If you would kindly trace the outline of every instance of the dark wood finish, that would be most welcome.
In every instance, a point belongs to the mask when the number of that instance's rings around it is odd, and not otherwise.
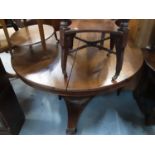
[[[78,52],[71,53],[68,57],[66,68],[68,77],[66,80],[61,70],[61,57],[54,36],[46,41],[47,48],[47,52],[42,52],[41,45],[37,44],[34,48],[34,53],[30,52],[28,47],[23,47],[17,48],[13,55],[12,59],[12,63],[15,70],[17,74],[24,82],[33,87],[38,88],[55,93],[61,96],[66,101],[66,105],[68,110],[68,123],[67,132],[71,134],[76,132],[76,125],[81,112],[87,104],[90,99],[94,96],[106,92],[116,90],[125,86],[134,76],[138,72],[141,67],[143,63],[143,57],[140,49],[138,49],[128,44],[125,50],[124,55],[123,67],[120,75],[115,82],[111,81],[111,77],[115,72],[115,67],[116,59],[115,55],[110,55],[108,58],[106,52],[103,52],[99,49],[93,47],[85,48]],[[94,33],[90,34],[86,33],[83,33],[79,36],[85,39],[85,38],[94,39],[98,38],[98,33]],[[80,46],[83,43],[76,39],[73,46],[76,47]],[[109,46],[108,42],[104,41],[105,46]]]
[[[77,130],[76,127],[79,117],[81,113],[84,109],[85,107],[92,98],[94,96],[84,97],[68,97],[64,96],[63,98],[64,98],[66,104],[68,115],[68,123],[66,133],[69,134],[75,134]]]
[[[2,29],[0,29],[0,53],[2,53],[4,54],[1,54],[2,57],[1,58],[5,55],[5,61],[7,64],[5,67],[9,66],[8,65],[8,61],[9,62],[10,62],[10,55],[12,52],[12,48],[13,48],[11,43],[10,40],[10,34],[14,33],[16,29],[17,31],[18,29],[17,25],[12,21],[14,20],[10,20],[0,19],[0,24]],[[10,77],[14,77],[16,76],[14,71],[12,70],[14,69],[10,69],[10,68],[6,70],[8,76]],[[12,27],[13,25],[14,29],[10,27]],[[5,54],[3,52],[7,52]],[[7,62],[6,59],[8,60]],[[5,63],[4,64],[5,66]]]
[[[9,35],[7,28],[7,26],[4,19],[0,19],[0,22],[4,31],[5,36],[7,41],[9,51],[10,49],[10,52],[12,48]],[[3,50],[3,46],[1,49]]]
[[[59,30],[61,19],[40,19],[39,20],[41,20],[42,24],[50,25],[50,26],[54,27],[54,34],[55,38],[57,41],[58,43],[59,41],[56,31],[60,31]],[[21,24],[18,25],[21,25],[21,28],[24,24],[24,26],[28,26],[38,24],[38,20],[39,19],[24,19],[23,21],[23,25],[21,20],[17,22]]]
[[[16,20],[10,19],[2,19],[5,21],[7,28],[9,27],[13,27],[15,31],[18,31],[19,29],[15,21]],[[3,28],[3,24],[2,26],[0,22],[0,28]]]
[[[62,59],[62,71],[64,75],[65,79],[67,77],[66,68],[67,58],[69,54],[69,53],[73,52],[89,47],[96,47],[99,49],[106,51],[110,53],[116,54],[116,68],[114,76],[112,77],[112,81],[115,81],[118,77],[121,71],[123,62],[124,50],[126,46],[127,42],[128,31],[128,27],[127,23],[123,23],[117,26],[113,20],[71,20],[73,21],[68,20],[64,20],[61,22],[60,29],[60,41],[62,56],[61,61]],[[107,33],[111,36],[110,42],[111,40],[110,48],[106,48],[103,46],[103,40],[104,36],[102,35],[101,39],[92,41],[86,40],[82,39],[84,38],[76,37],[77,32],[78,33],[82,33],[85,32],[99,32],[105,35]],[[85,43],[86,44],[75,49],[72,48],[74,38],[75,38]],[[114,44],[116,47],[116,52],[113,52]]]
[[[44,51],[46,51],[46,48],[45,37],[43,25],[43,21],[40,19],[38,19],[37,22],[40,34],[41,41],[42,45]],[[54,31],[54,29],[52,33],[51,35],[53,35]],[[53,28],[53,27],[52,26],[52,28]]]
[[[50,26],[54,27],[54,34],[55,38],[57,41],[58,43],[59,41],[56,31],[59,31],[61,19],[42,19],[43,24],[52,25]]]
[[[17,48],[12,57],[12,64],[15,71],[19,77],[23,79],[26,83],[34,87],[37,87],[57,93],[61,93],[59,94],[62,95],[66,92],[67,84],[68,81],[64,79],[64,77],[61,71],[61,61],[58,52],[58,48],[55,39],[52,37],[46,41],[46,45],[47,49],[45,53],[44,51],[43,53],[41,44],[36,44],[33,48],[33,54],[30,50],[29,47],[25,46],[23,47]],[[72,66],[73,60],[69,58],[67,72],[70,73],[70,70]]]
[[[5,50],[5,52],[9,50],[11,53],[12,47],[12,45],[11,45],[9,33],[7,28],[9,27],[13,27],[15,31],[18,31],[18,27],[15,22],[11,19],[6,19],[8,20],[4,19],[0,19],[0,28],[2,28],[4,32],[7,44],[7,47],[6,44],[3,43],[2,45],[0,42],[0,52],[4,52]],[[1,39],[0,41],[1,43]]]
[[[44,40],[48,39],[53,35],[54,31],[53,27],[47,25],[43,25],[44,33],[41,29],[41,32],[39,30],[38,25],[34,25],[30,26],[22,28],[18,31],[13,34],[10,39],[11,39],[11,44],[14,46],[29,46],[34,44],[41,43],[42,39],[45,38]],[[43,32],[44,36],[45,37],[40,37],[40,32],[42,35]],[[41,23],[40,25],[42,25]]]
[[[155,124],[155,52],[150,52],[144,51],[145,64],[144,62],[141,78],[134,92],[134,96],[136,100],[138,105],[145,117],[145,122],[148,126],[149,125]]]
[[[22,110],[19,105],[17,98],[11,85],[8,78],[7,79],[6,73],[5,71],[2,63],[0,59],[0,125],[0,134],[18,134],[23,124],[25,119],[24,114]]]

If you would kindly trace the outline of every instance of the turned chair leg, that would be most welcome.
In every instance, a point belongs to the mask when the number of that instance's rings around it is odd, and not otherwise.
[[[114,49],[115,43],[115,36],[112,34],[110,34],[110,50],[112,51]],[[109,56],[110,56],[111,52],[110,52],[106,55]]]
[[[67,61],[67,51],[66,50],[62,48],[61,55],[61,66],[63,74],[65,79],[67,78],[67,73],[66,69]]]
[[[123,63],[124,49],[125,48],[121,49],[117,49],[116,54],[116,69],[115,74],[112,78],[112,81],[115,81],[118,77],[121,71]]]
[[[57,42],[58,44],[59,42],[59,41],[56,31],[54,31],[54,36]]]
[[[105,33],[103,31],[101,34],[101,39],[100,46],[104,46]]]
[[[124,52],[125,48],[123,44],[124,39],[123,36],[119,36],[121,37],[117,37],[115,41],[116,51],[116,66],[115,75],[112,77],[112,81],[115,81],[118,77],[122,68],[123,62]]]

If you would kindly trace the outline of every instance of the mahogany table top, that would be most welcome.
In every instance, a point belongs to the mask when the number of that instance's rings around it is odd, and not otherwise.
[[[68,78],[65,80],[61,69],[60,52],[57,47],[54,37],[52,37],[46,41],[47,47],[47,52],[42,51],[41,45],[37,44],[33,47],[33,52],[30,52],[29,47],[21,47],[16,50],[12,58],[12,64],[14,69],[19,77],[27,83],[28,85],[56,93],[60,95],[69,96],[83,96],[94,95],[97,93],[120,87],[137,73],[141,67],[143,63],[143,56],[141,50],[132,46],[129,44],[127,45],[124,56],[124,61],[122,70],[116,82],[112,82],[111,79],[115,72],[115,63],[116,59],[114,54],[112,54],[108,57],[106,51],[99,50],[93,47],[86,48],[80,51],[73,53],[68,56],[67,65],[67,72]],[[97,34],[93,33],[88,35],[87,33],[82,33],[80,37],[92,39],[99,37]],[[79,46],[83,43],[75,39],[74,46]],[[109,46],[107,42],[107,46]]]
[[[86,32],[87,30],[90,31],[94,31],[92,30],[98,31],[96,30],[101,31],[105,31],[109,32],[113,31],[117,31],[118,27],[115,23],[115,21],[106,19],[101,20],[99,19],[86,20],[88,19],[79,20],[75,19],[77,20],[72,20],[72,25],[71,23],[70,28],[78,30],[82,30]]]

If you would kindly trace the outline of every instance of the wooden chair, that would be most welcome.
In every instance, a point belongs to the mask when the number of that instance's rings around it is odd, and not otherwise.
[[[110,36],[105,38],[105,33],[102,33],[101,38],[102,42],[101,40],[101,46],[105,45],[104,44],[104,40],[110,39],[110,50],[113,50],[115,45],[115,39],[113,38],[115,38],[111,33]],[[113,20],[118,27],[128,27],[129,19],[116,19],[114,20],[113,18]],[[108,53],[108,57],[110,54],[111,53]]]
[[[10,19],[0,19],[0,26],[1,30],[4,29],[1,32],[0,43],[0,49],[1,57],[3,61],[4,67],[5,65],[6,72],[9,78],[10,77],[15,77],[16,75],[11,65],[10,58],[10,54],[12,54],[12,51],[13,47],[10,40],[10,33],[12,33],[15,31],[18,31],[18,27],[14,21]],[[9,27],[9,31],[8,32],[8,27]],[[11,27],[13,27],[13,29],[10,28]],[[7,53],[1,53],[4,52],[5,52]],[[3,31],[4,31],[4,35],[3,32]],[[14,31],[13,30],[14,28]]]
[[[7,49],[9,48],[11,51],[12,46],[11,48],[11,44],[9,34],[7,29],[7,25],[5,20],[4,19],[0,19],[1,28],[5,31],[4,32],[6,38],[6,42],[5,43],[1,42],[3,43],[0,43],[0,52],[2,52]]]
[[[45,36],[44,35],[43,24],[42,20],[38,20],[40,19],[36,20],[36,24],[38,24],[38,26],[40,34],[41,41],[43,49],[46,50]],[[25,18],[24,20],[24,25],[27,26],[28,26]]]
[[[115,21],[109,20],[64,20],[61,22],[60,29],[60,35],[61,55],[61,63],[62,71],[66,79],[67,75],[66,70],[67,56],[71,53],[87,47],[95,47],[101,50],[107,51],[108,53],[112,54],[116,54],[116,67],[115,74],[112,78],[112,81],[116,80],[120,73],[122,68],[124,51],[125,48],[127,43],[128,30],[128,26],[125,21],[120,24],[121,25],[116,25]],[[102,36],[100,40],[92,41],[85,40],[76,36],[77,33],[82,33],[84,32],[93,32],[98,33],[96,32],[102,33]],[[73,49],[73,41],[74,39],[78,39],[86,44],[82,46],[75,49]],[[110,48],[106,48],[103,46],[104,40],[108,40],[105,38],[105,34],[109,34],[110,36]],[[113,49],[115,45],[116,50],[114,53]]]
[[[54,27],[54,33],[55,39],[59,42],[58,36],[57,35],[57,31],[59,31],[61,19],[41,19],[42,24],[46,24],[51,26]],[[38,19],[33,19],[25,20],[26,19],[23,20],[24,26],[35,25],[33,24],[38,24]]]
[[[15,46],[26,46],[28,45],[32,50],[32,45],[42,42],[41,43],[44,51],[46,51],[46,44],[45,40],[52,36],[54,34],[54,30],[52,26],[50,26],[44,25],[43,20],[41,19],[35,19],[35,23],[31,24],[28,24],[27,20],[25,18],[23,21],[23,25],[19,31],[11,36],[11,43]],[[38,34],[40,34],[40,39],[38,35]],[[44,28],[45,26],[45,30]]]
[[[19,29],[17,24],[15,20],[11,19],[2,19],[4,20],[7,27],[13,27],[15,31],[19,31],[17,30]],[[0,24],[0,28],[3,28],[2,24],[1,26]]]

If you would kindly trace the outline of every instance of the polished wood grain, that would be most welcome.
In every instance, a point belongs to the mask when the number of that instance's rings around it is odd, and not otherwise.
[[[17,20],[17,21],[22,28],[24,23],[24,26],[28,26],[38,24],[38,21],[42,23],[43,24],[52,26],[54,29],[54,35],[57,41],[59,42],[59,41],[56,31],[60,31],[59,30],[61,19],[24,19],[23,21],[23,25],[21,20]],[[43,43],[44,45],[44,42]]]
[[[116,56],[116,67],[115,72],[112,78],[112,81],[115,81],[119,75],[122,68],[123,62],[124,51],[126,47],[128,38],[128,20],[117,21],[111,20],[87,20],[83,19],[85,20],[72,20],[74,21],[68,20],[63,20],[60,25],[60,43],[62,51],[62,59],[61,57],[62,63],[61,63],[64,76],[65,77],[67,77],[66,68],[67,58],[69,54],[70,53],[89,47],[95,47],[101,50],[102,49],[109,52],[109,54],[114,53],[113,48],[114,50],[114,45],[116,48],[115,52]],[[98,33],[102,34],[99,40],[99,37],[97,40],[91,41],[88,39],[84,39],[80,37],[77,37],[77,34],[82,33],[87,33],[85,32],[89,33],[91,32]],[[85,42],[85,45],[81,46],[77,48],[73,48],[73,40],[76,39]],[[104,48],[103,44],[105,40],[110,40],[110,44],[109,48]],[[105,38],[105,34],[109,34],[111,36],[107,38]]]
[[[0,30],[0,58],[1,58],[7,74],[10,77],[15,77],[16,75],[13,69],[12,70],[11,59],[10,57],[11,57],[10,53],[12,50],[12,46],[10,41],[10,37],[15,31],[14,29],[10,27],[8,28],[6,24],[4,19],[0,19],[0,24],[1,22],[2,28]]]
[[[41,19],[37,19],[38,28],[39,28],[40,37],[42,45],[44,51],[46,51],[46,46],[45,37],[43,25],[43,21]],[[54,29],[52,30],[54,31]],[[55,32],[53,32],[53,33],[54,33]]]
[[[9,49],[11,50],[11,44],[9,34],[7,28],[7,26],[4,19],[0,19],[0,22],[3,28],[6,38],[8,45]]]
[[[81,20],[74,19],[76,20],[72,20],[72,24],[70,26],[71,29],[79,30],[80,32],[80,30],[85,31],[83,32],[97,30],[101,32],[101,31],[105,31],[109,32],[113,31],[117,31],[118,27],[115,23],[115,21],[110,20],[106,19],[100,20],[101,19],[96,19],[92,20],[91,18],[91,20],[87,19],[83,19],[81,23]]]
[[[10,38],[7,26],[4,19],[0,19],[0,24],[2,25],[2,29],[0,31],[0,52],[4,52],[4,50],[11,50],[12,45],[11,47],[11,45]]]
[[[11,36],[11,44],[15,46],[27,46],[39,43],[41,42],[40,32],[39,31],[38,25],[33,25],[26,27],[22,28]],[[44,35],[45,39],[49,39],[54,33],[54,30],[52,26],[47,25],[43,25],[44,33]]]
[[[85,107],[88,103],[95,95],[106,92],[115,90],[124,87],[134,76],[140,69],[143,63],[143,57],[142,53],[140,49],[134,47],[129,43],[125,51],[124,58],[123,68],[120,75],[116,81],[112,83],[111,78],[115,71],[115,63],[116,59],[115,55],[111,54],[110,56],[107,56],[107,52],[92,47],[86,48],[80,51],[73,53],[68,56],[67,67],[67,74],[69,75],[67,79],[65,79],[61,69],[61,50],[57,47],[56,40],[52,37],[46,41],[47,51],[43,52],[40,44],[38,44],[33,47],[33,51],[30,51],[28,47],[21,47],[16,49],[13,55],[12,60],[13,67],[17,74],[24,82],[33,87],[38,88],[55,93],[63,97],[65,101],[68,113],[68,117],[67,134],[75,134],[76,130],[77,121]],[[84,38],[88,37],[91,41],[101,36],[97,33],[82,33],[80,37]],[[81,45],[81,41],[74,40],[74,47],[77,47]],[[105,46],[109,46],[108,42],[105,42]]]
[[[60,53],[59,53],[56,45],[50,43],[55,41],[53,37],[46,42],[48,46],[48,50],[46,53],[42,52],[40,45],[35,45],[34,50],[33,48],[34,53],[30,53],[29,48],[24,47],[18,48],[14,54],[12,59],[12,63],[16,72],[19,76],[30,84],[48,90],[62,94],[71,95],[84,95],[95,94],[101,91],[105,91],[116,86],[116,88],[121,86],[123,82],[125,82],[138,72],[138,71],[142,65],[143,61],[143,56],[140,49],[128,45],[125,51],[123,67],[120,75],[116,81],[112,83],[111,78],[115,71],[115,62],[116,60],[115,55],[112,54],[108,57],[106,52],[99,50],[95,48],[88,48],[69,55],[67,63],[67,72],[69,76],[67,80],[64,79],[61,69],[60,57]],[[92,34],[89,34],[89,38],[92,39],[96,36],[97,38],[97,34],[90,36]],[[75,41],[75,46],[79,46],[81,42]],[[83,34],[83,37],[86,37],[85,34]]]
[[[54,38],[54,36],[46,41],[47,51],[45,52],[42,51],[42,47],[41,44],[36,44],[33,48],[33,53],[27,46],[23,47],[17,48],[12,57],[12,64],[14,69],[18,76],[22,79],[28,84],[34,87],[35,87],[50,91],[63,95],[66,93],[66,90],[68,82],[69,81],[65,80],[61,70],[61,66],[60,53],[58,53],[58,47]],[[69,75],[73,62],[73,60],[71,57],[68,61],[68,64],[67,71]]]
[[[113,53],[109,56],[107,56],[107,52],[93,48],[88,48],[77,52],[76,57],[70,78],[67,90],[75,95],[81,93],[81,95],[92,94],[90,93],[95,94],[95,92],[104,91],[115,87],[116,88],[118,87],[129,79],[136,74],[142,65],[143,61],[143,58],[141,50],[132,46],[131,44],[128,44],[125,50],[124,56],[123,67],[119,77],[118,78],[115,82],[111,81],[111,79],[114,74],[115,70],[116,57]],[[93,34],[89,34],[89,38],[93,40],[96,37],[101,37],[99,36],[101,35],[92,33]],[[109,42],[105,42],[105,46],[109,46]],[[84,38],[86,34],[83,34],[82,38]]]

